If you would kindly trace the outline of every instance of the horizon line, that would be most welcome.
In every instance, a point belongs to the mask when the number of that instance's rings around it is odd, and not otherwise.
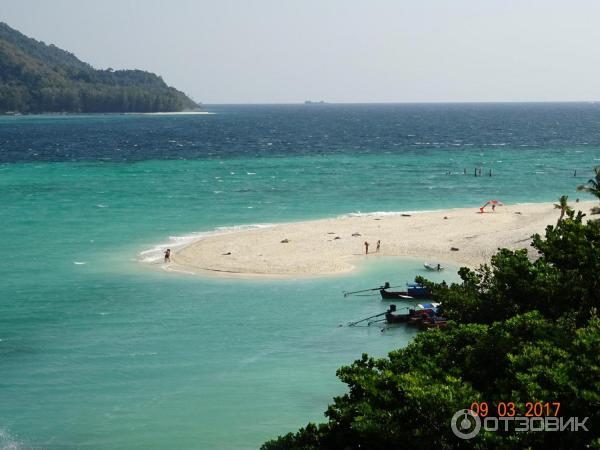
[[[496,100],[488,101],[484,100],[444,101],[345,101],[305,100],[306,101],[256,102],[197,102],[201,106],[213,105],[216,106],[233,106],[254,105],[258,106],[279,105],[310,105],[314,106],[333,105],[423,105],[428,104],[432,105],[451,104],[600,104],[600,100]]]

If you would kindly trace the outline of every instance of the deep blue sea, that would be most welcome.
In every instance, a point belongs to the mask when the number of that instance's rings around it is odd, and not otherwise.
[[[242,226],[337,216],[357,212],[426,210],[475,205],[494,197],[510,203],[552,201],[564,194],[584,197],[574,189],[591,177],[593,165],[600,165],[600,103],[560,104],[291,105],[247,106],[207,106],[207,115],[65,115],[0,117],[0,193],[3,256],[0,260],[0,449],[162,449],[167,448],[250,449],[275,436],[320,419],[332,397],[345,391],[334,370],[366,353],[380,356],[409,342],[415,332],[402,326],[382,332],[380,328],[338,326],[386,310],[377,296],[343,297],[341,291],[409,281],[421,273],[421,261],[371,257],[365,260],[358,272],[341,276],[294,280],[241,280],[204,278],[167,273],[142,262],[150,249],[188,237]],[[447,270],[436,279],[456,280],[455,270]]]

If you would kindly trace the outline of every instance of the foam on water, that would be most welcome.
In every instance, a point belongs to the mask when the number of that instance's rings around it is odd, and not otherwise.
[[[179,249],[195,242],[214,236],[231,234],[255,229],[268,228],[277,225],[270,223],[261,223],[259,224],[235,225],[234,226],[218,227],[210,231],[196,232],[181,236],[170,236],[168,241],[163,243],[157,244],[153,248],[146,250],[140,252],[138,260],[144,263],[156,263],[162,261],[166,249],[169,248],[173,250]]]
[[[23,442],[21,442],[4,429],[0,428],[0,450],[25,450],[25,446]]]
[[[360,212],[356,212],[345,214],[338,216],[339,218],[350,217],[368,217],[389,216],[408,215],[425,213],[441,211],[441,210],[426,209],[422,210],[417,210],[395,211],[384,211],[366,212],[364,213]]]

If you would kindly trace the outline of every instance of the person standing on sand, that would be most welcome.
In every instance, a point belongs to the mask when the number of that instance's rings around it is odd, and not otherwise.
[[[376,248],[376,252],[379,252],[380,250],[381,241],[379,239],[377,242]]]
[[[170,259],[171,253],[171,251],[168,247],[164,253],[164,262],[167,263],[171,262],[171,257]]]
[[[369,244],[366,240],[364,243],[365,247],[365,254],[368,254]]]

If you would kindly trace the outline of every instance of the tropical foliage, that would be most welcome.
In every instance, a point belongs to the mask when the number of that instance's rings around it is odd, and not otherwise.
[[[167,86],[161,78],[151,73],[138,70],[97,70],[76,58],[73,54],[27,37],[3,23],[0,23],[0,112],[38,113],[43,112],[137,112],[176,111],[194,108],[198,106],[183,93]]]
[[[565,214],[571,211],[572,211],[572,209],[568,204],[568,196],[564,195],[562,195],[559,199],[559,203],[555,204],[554,205],[555,209],[559,209],[560,211],[560,215],[558,221],[559,222],[564,219]]]
[[[544,237],[534,236],[532,245],[538,257],[534,262],[530,260],[527,250],[501,250],[480,270],[460,269],[461,282],[449,286],[421,280],[433,288],[435,298],[445,306],[445,314],[454,321],[447,329],[423,332],[407,347],[390,353],[387,358],[375,359],[365,355],[351,365],[337,370],[338,377],[349,386],[346,394],[335,398],[326,413],[327,422],[319,425],[312,424],[262,445],[263,450],[296,449],[402,449],[453,449],[600,448],[600,319],[597,314],[600,300],[600,223],[593,221],[585,222],[582,214],[569,211],[556,226],[548,226]],[[587,431],[538,432],[532,433],[484,431],[470,441],[460,440],[451,431],[450,420],[455,412],[483,400],[492,407],[502,402],[515,402],[518,415],[525,415],[527,402],[561,402],[560,417],[589,417]]]
[[[578,186],[577,190],[589,193],[597,197],[600,201],[600,166],[594,167],[595,178],[588,180],[588,184]],[[591,214],[600,214],[600,206],[592,208]]]

